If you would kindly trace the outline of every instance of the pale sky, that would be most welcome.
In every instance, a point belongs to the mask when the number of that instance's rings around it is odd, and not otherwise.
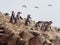
[[[6,12],[11,13],[12,9],[13,10],[17,13],[18,11],[22,12],[21,16],[24,17],[25,17],[29,14],[31,14],[32,20],[38,21],[39,20],[44,20],[45,21],[46,20],[51,21],[49,20],[53,21],[53,25],[59,27],[60,27],[60,0],[0,0],[0,11],[2,12]],[[26,5],[28,7],[26,8],[22,7],[22,5]],[[50,7],[47,5],[51,4],[53,6]],[[40,8],[35,8],[35,6],[38,6]]]

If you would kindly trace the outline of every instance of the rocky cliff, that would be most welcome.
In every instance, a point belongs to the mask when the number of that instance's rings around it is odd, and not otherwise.
[[[60,31],[59,33],[58,28],[51,26],[51,29],[46,30],[46,31],[38,29],[40,28],[37,29],[36,30],[34,26],[36,22],[31,20],[31,24],[30,24],[27,26],[24,25],[26,19],[25,17],[22,21],[21,19],[17,20],[17,23],[15,24],[9,22],[10,18],[11,17],[7,15],[7,16],[3,14],[0,12],[0,45],[60,45]]]

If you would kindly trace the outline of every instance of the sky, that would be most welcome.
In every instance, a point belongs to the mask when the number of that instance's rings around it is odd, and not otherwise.
[[[60,0],[0,0],[0,11],[4,13],[7,12],[11,14],[11,11],[15,11],[15,13],[16,13],[20,11],[22,13],[21,16],[24,17],[26,17],[29,13],[31,15],[32,19],[33,20],[38,21],[42,20],[40,21],[52,21],[54,23],[51,25],[55,26],[60,27],[60,19],[59,21],[60,17],[60,7],[59,3],[60,5]],[[26,7],[28,8],[21,7],[24,5],[28,6]],[[52,5],[53,6],[48,6],[48,5]],[[35,8],[36,5],[38,8]]]

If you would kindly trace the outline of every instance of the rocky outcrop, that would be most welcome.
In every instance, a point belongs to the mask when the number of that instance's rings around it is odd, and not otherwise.
[[[0,12],[0,45],[60,45],[60,33],[58,28],[52,26],[49,28],[48,26],[46,31],[42,30],[41,29],[39,26],[38,29],[35,27],[36,22],[31,20],[31,23],[27,26],[25,26],[25,23],[24,25],[26,18],[23,18],[23,20],[20,19],[16,21],[18,22],[14,24],[9,22],[10,18],[10,16],[9,15],[5,15]],[[44,29],[46,28],[42,26],[42,27]],[[43,24],[42,22],[41,24],[41,26]],[[43,22],[45,21],[41,21]],[[45,24],[45,26],[46,26],[46,25]],[[49,26],[50,26],[50,25],[49,24]],[[39,24],[39,25],[40,25],[40,24]]]

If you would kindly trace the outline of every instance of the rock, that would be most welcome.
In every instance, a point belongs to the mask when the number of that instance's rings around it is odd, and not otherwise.
[[[45,31],[45,32],[40,29],[41,28],[35,29],[34,25],[37,23],[35,21],[31,20],[31,22],[28,26],[24,26],[26,25],[24,24],[26,20],[26,18],[23,18],[23,20],[17,20],[17,23],[15,24],[9,22],[10,18],[10,16],[7,16],[3,15],[0,11],[0,45],[8,45],[6,44],[11,45],[60,45],[60,31],[59,33],[60,28],[54,27],[52,25],[50,30],[48,27],[48,31]],[[43,22],[45,22],[44,20]]]
[[[29,41],[29,45],[42,45],[41,41],[39,37],[32,37]]]

